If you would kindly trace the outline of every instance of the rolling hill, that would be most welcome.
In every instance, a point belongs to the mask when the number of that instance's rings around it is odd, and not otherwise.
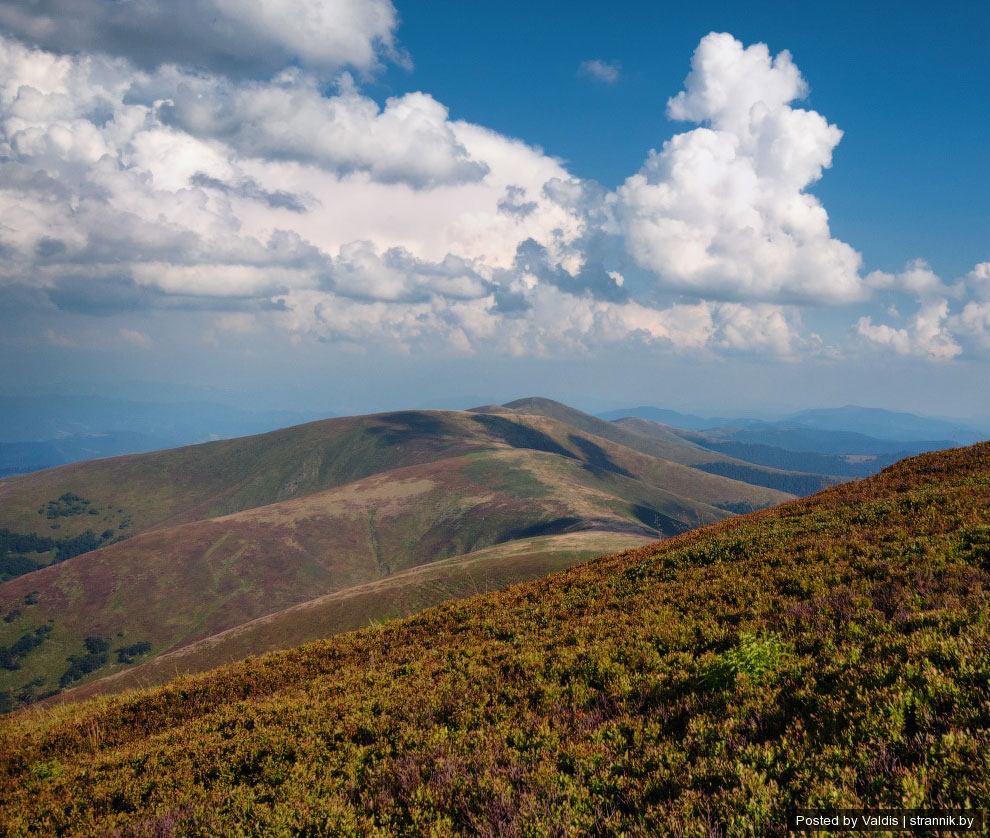
[[[594,560],[556,575],[295,649],[266,655],[156,688],[0,719],[0,796],[6,835],[228,834],[238,823],[269,834],[356,835],[596,834],[787,835],[787,814],[797,808],[974,808],[990,798],[990,713],[990,443],[905,460],[874,477],[634,550]]]
[[[427,563],[527,537],[586,530],[637,536],[639,543],[727,517],[731,514],[612,472],[596,478],[575,461],[542,452],[502,449],[397,469],[303,497],[206,520],[156,529],[7,582],[0,589],[0,614],[20,610],[21,616],[0,627],[0,646],[9,647],[27,632],[49,626],[45,643],[18,659],[18,669],[0,671],[0,689],[17,688],[44,678],[45,691],[75,682],[64,678],[67,654],[86,655],[86,637],[107,638],[109,654],[138,642],[149,644],[156,655],[327,593],[341,591]],[[20,605],[30,593],[37,601],[28,609]]]
[[[517,400],[494,408],[490,406],[473,409],[488,412],[492,410],[548,417],[583,431],[657,458],[675,462],[721,476],[798,495],[810,494],[839,481],[835,477],[825,474],[802,473],[766,467],[735,458],[698,444],[673,429],[653,422],[650,433],[643,434],[638,428],[632,429],[618,423],[603,420],[550,399],[536,397]]]
[[[596,549],[619,549],[787,500],[793,496],[664,460],[546,416],[525,413],[405,412],[321,421],[258,436],[144,454],[86,462],[0,481],[0,570],[10,577],[0,587],[0,694],[22,703],[138,665],[216,635],[318,598],[349,591],[437,561],[476,553],[469,565],[484,572],[486,588],[535,577],[590,555],[562,540],[478,557],[478,551],[541,537],[593,532]],[[399,584],[369,588],[348,603],[364,602],[363,623],[339,622],[346,629],[393,613],[394,599],[431,605],[465,593],[463,574],[441,573],[437,582],[414,598]]]
[[[540,417],[437,411],[407,411],[325,420],[263,434],[150,453],[78,463],[18,477],[0,479],[0,528],[52,537],[77,536],[86,531],[111,528],[130,536],[150,529],[224,515],[317,492],[397,468],[437,461],[495,447],[511,447],[554,454],[612,471],[610,453],[626,458],[640,449],[621,451],[569,424]],[[733,481],[709,479],[706,504],[750,502],[755,508],[784,500],[781,492]],[[659,464],[667,470],[665,489],[683,495],[683,485],[700,486],[698,470],[679,468],[675,461]],[[67,492],[85,501],[85,510],[58,501]],[[625,433],[626,440],[659,452],[645,437]],[[697,448],[687,441],[677,440],[681,450]]]

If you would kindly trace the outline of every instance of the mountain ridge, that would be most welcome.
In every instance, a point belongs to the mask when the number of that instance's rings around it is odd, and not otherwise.
[[[531,397],[510,402],[500,407],[525,415],[534,414],[562,421],[577,428],[653,456],[691,466],[709,473],[800,495],[812,493],[838,480],[829,475],[803,473],[771,468],[747,462],[701,446],[671,430],[659,425],[654,434],[646,435],[630,431],[618,424],[606,421],[552,400],[540,397]]]
[[[257,436],[71,465],[0,482],[0,554],[23,544],[40,552],[0,557],[0,571],[16,575],[0,585],[0,650],[9,664],[0,669],[0,694],[12,689],[22,702],[117,671],[118,663],[129,666],[312,599],[384,578],[409,568],[524,538],[588,530],[612,534],[618,544],[637,538],[667,537],[704,523],[788,499],[793,496],[657,458],[540,414],[405,411],[315,422]],[[522,578],[509,566],[558,567],[556,558],[533,555],[527,559],[494,558],[493,580]],[[465,591],[452,581],[426,604]],[[387,611],[386,605],[365,597],[370,615]],[[674,439],[672,443],[693,451],[692,444]]]

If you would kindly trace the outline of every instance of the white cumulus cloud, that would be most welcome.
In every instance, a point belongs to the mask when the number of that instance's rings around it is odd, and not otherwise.
[[[966,303],[959,315],[953,318],[953,323],[958,333],[972,340],[977,347],[985,350],[990,348],[990,302],[974,302]]]
[[[856,334],[867,342],[890,350],[899,355],[926,358],[943,361],[960,355],[963,350],[953,337],[949,327],[949,306],[947,300],[941,299],[924,303],[908,327],[899,329],[881,324],[874,325],[870,316],[860,318],[856,325]]]
[[[965,279],[968,288],[970,292],[976,299],[990,303],[990,262],[981,262],[974,267],[967,275]]]
[[[911,262],[902,273],[859,275],[859,254],[830,235],[826,211],[807,190],[828,165],[841,133],[818,114],[792,107],[807,88],[787,52],[773,58],[763,44],[746,48],[728,35],[709,35],[700,43],[683,91],[668,102],[669,116],[700,125],[676,136],[615,192],[575,176],[540,148],[450,116],[445,105],[423,91],[375,102],[341,66],[367,70],[394,45],[391,4],[274,0],[247,5],[218,0],[179,0],[181,7],[257,33],[274,73],[245,73],[233,54],[197,64],[193,43],[160,62],[113,48],[116,39],[162,16],[153,0],[93,4],[90,0],[40,0],[29,7],[0,0],[0,22],[43,48],[0,34],[0,288],[51,309],[93,315],[151,309],[209,310],[208,341],[281,327],[295,336],[409,352],[431,346],[447,352],[555,356],[591,353],[606,343],[690,354],[760,354],[786,358],[823,351],[822,339],[805,331],[800,306],[846,303],[896,293],[916,296],[922,308],[905,328],[891,328],[864,316],[855,327],[860,342],[903,354],[945,359],[987,342],[990,263],[983,263],[949,289],[924,261]],[[70,18],[95,14],[107,31],[84,28],[79,53],[59,54],[66,25],[58,13]],[[328,27],[356,39],[350,47],[318,42]],[[145,332],[113,332],[113,339],[148,346]]]
[[[958,314],[951,319],[951,326],[959,336],[970,342],[974,351],[985,354],[990,348],[990,262],[980,262],[964,278],[961,284],[966,290],[970,298],[964,304]]]
[[[412,93],[388,99],[383,110],[375,101],[358,93],[347,75],[342,78],[340,94],[331,97],[323,96],[315,79],[290,73],[279,82],[237,83],[218,77],[187,77],[178,84],[171,97],[158,106],[163,122],[198,138],[220,140],[241,155],[272,160],[290,160],[318,166],[345,174],[362,170],[380,182],[403,182],[419,188],[481,180],[489,169],[483,162],[472,159],[455,135],[445,107],[426,93]]]
[[[588,227],[581,208],[556,199],[544,186],[570,178],[561,164],[532,147],[479,126],[450,120],[445,107],[424,93],[391,98],[382,109],[344,78],[335,94],[323,95],[312,77],[294,70],[268,82],[235,79],[171,66],[144,73],[122,58],[59,55],[0,36],[0,247],[0,283],[44,289],[52,301],[81,310],[166,305],[271,304],[273,296],[306,289],[363,302],[378,300],[407,304],[429,300],[470,300],[499,291],[502,306],[511,277],[493,278],[512,269],[521,244],[535,242],[551,266],[578,259],[573,245]]]
[[[880,293],[902,293],[918,300],[918,310],[907,326],[900,328],[874,323],[871,316],[860,317],[854,331],[856,336],[869,345],[885,348],[900,355],[942,360],[958,357],[985,357],[990,345],[990,262],[980,263],[954,284],[946,284],[924,260],[917,259],[907,263],[904,270],[896,274],[873,272],[867,276],[867,282]],[[899,317],[897,306],[891,306],[888,314]]]
[[[817,344],[802,337],[800,319],[795,309],[767,304],[713,303],[677,304],[660,309],[633,302],[620,303],[569,294],[551,285],[535,283],[522,292],[526,301],[525,316],[504,316],[494,295],[445,301],[435,296],[404,304],[380,300],[364,302],[321,291],[292,291],[286,298],[285,314],[279,315],[287,327],[300,334],[313,334],[328,340],[360,345],[370,341],[404,351],[417,342],[461,353],[482,351],[525,357],[587,356],[607,344],[701,354],[725,353],[788,357]]]
[[[935,296],[947,294],[951,292],[924,259],[916,259],[907,263],[903,271],[896,274],[880,271],[874,271],[867,275],[866,282],[871,288],[879,290],[888,290],[906,293],[920,299],[927,299]]]
[[[860,257],[850,246],[831,237],[825,208],[806,190],[831,164],[832,151],[843,134],[816,112],[791,107],[793,101],[806,95],[806,84],[786,50],[773,59],[764,43],[746,47],[730,35],[712,33],[703,39],[694,54],[684,90],[667,102],[670,118],[698,122],[702,127],[674,136],[619,188],[617,208],[628,250],[638,264],[654,272],[662,288],[726,299],[796,302],[841,303],[863,299],[866,293],[859,275]]]

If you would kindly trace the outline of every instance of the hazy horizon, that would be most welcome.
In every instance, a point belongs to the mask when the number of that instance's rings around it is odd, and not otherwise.
[[[806,411],[851,408],[863,408],[910,414],[929,419],[969,423],[976,429],[990,429],[990,414],[951,414],[915,409],[888,408],[864,402],[824,403],[763,403],[745,406],[724,402],[676,402],[657,399],[601,399],[586,395],[555,395],[539,391],[439,395],[435,398],[401,401],[383,395],[380,400],[370,399],[362,403],[350,401],[343,405],[328,403],[324,405],[289,399],[272,403],[260,403],[257,394],[221,389],[164,386],[157,382],[118,382],[113,394],[108,393],[106,383],[88,382],[73,382],[71,386],[49,390],[29,390],[0,392],[0,398],[33,401],[82,399],[109,404],[120,403],[162,405],[197,405],[225,407],[242,411],[267,414],[284,413],[328,418],[403,410],[464,410],[487,405],[500,405],[526,398],[548,398],[593,415],[637,408],[655,408],[703,418],[737,418],[778,421]]]

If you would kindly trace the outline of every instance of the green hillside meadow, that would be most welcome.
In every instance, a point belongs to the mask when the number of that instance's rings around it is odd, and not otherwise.
[[[133,666],[110,665],[110,672],[98,670],[95,678],[46,700],[62,702],[164,683],[180,674],[202,672],[255,654],[298,646],[304,643],[400,617],[406,617],[447,601],[501,589],[519,582],[541,578],[610,551],[641,546],[655,539],[641,535],[585,530],[560,535],[516,540],[456,557],[434,561],[374,581],[319,596],[289,608],[257,618],[160,655],[136,660]]]
[[[364,588],[360,596],[327,601],[322,631],[286,627],[286,642],[263,642],[232,656],[228,642],[213,645],[219,656],[184,656],[170,673],[205,670],[252,653],[284,648],[388,617],[405,616],[452,598],[536,578],[602,552],[611,552],[792,498],[787,493],[726,478],[657,458],[544,416],[408,411],[324,421],[247,438],[77,464],[0,481],[0,713],[138,667],[160,656],[263,617],[435,562],[541,536],[597,532],[595,552],[551,542],[535,547],[528,557],[498,553],[458,566],[457,572],[410,578],[411,585]],[[131,683],[161,683],[163,668],[151,680]]]
[[[816,496],[708,526],[650,546],[593,560],[563,573],[288,651],[273,653],[146,691],[17,713],[0,720],[0,834],[132,836],[543,835],[785,835],[785,814],[794,807],[981,807],[990,797],[990,443],[907,459],[873,478],[828,489]]]
[[[391,413],[324,420],[249,437],[198,444],[175,449],[82,462],[30,474],[0,479],[0,528],[58,539],[77,537],[89,530],[98,537],[106,531],[128,537],[152,529],[230,514],[311,494],[392,470],[503,447],[540,451],[589,462],[603,460],[607,468],[617,455],[616,466],[635,472],[640,463],[664,464],[663,489],[713,503],[747,503],[754,507],[782,501],[785,491],[707,475],[683,464],[714,462],[742,466],[740,462],[681,440],[660,448],[649,438],[615,428],[625,442],[618,445],[565,423],[541,416],[480,414],[451,411],[400,411]],[[789,473],[763,469],[764,484],[791,477]],[[822,475],[801,475],[818,489],[823,486]],[[627,461],[643,448],[650,449],[630,467]],[[67,494],[79,501],[62,500]]]

